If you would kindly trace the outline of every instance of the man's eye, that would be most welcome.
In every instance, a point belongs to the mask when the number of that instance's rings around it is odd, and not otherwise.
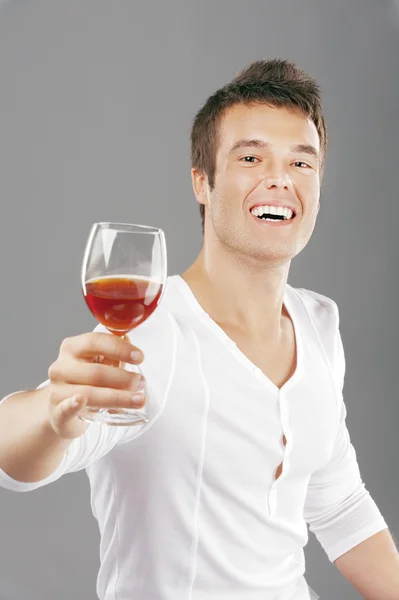
[[[250,155],[248,156],[242,157],[242,159],[239,159],[245,162],[254,163],[252,162],[257,161],[259,160],[255,157]]]
[[[310,166],[306,163],[302,161],[296,161],[296,162],[292,164],[297,165],[301,165],[307,168],[310,168]]]

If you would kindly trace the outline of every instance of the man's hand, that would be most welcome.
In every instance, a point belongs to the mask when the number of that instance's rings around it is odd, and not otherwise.
[[[101,408],[141,408],[145,402],[143,377],[118,367],[120,363],[140,364],[144,358],[141,350],[134,346],[127,340],[114,335],[98,332],[91,332],[68,338],[62,342],[58,358],[50,367],[48,371],[50,382],[48,389],[48,420],[51,427],[58,436],[65,439],[73,439],[83,434],[89,424],[77,418],[86,406]]]

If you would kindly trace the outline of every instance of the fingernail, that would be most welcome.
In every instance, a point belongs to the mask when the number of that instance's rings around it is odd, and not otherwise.
[[[143,392],[139,393],[135,392],[131,397],[131,400],[133,404],[143,404],[144,394]]]
[[[136,389],[137,392],[142,391],[145,389],[146,381],[144,377],[142,376],[141,375]]]
[[[143,358],[143,354],[139,350],[135,350],[131,352],[130,357],[133,362],[141,362]]]
[[[73,408],[77,408],[80,404],[80,397],[78,396],[73,396],[71,400],[71,404]]]

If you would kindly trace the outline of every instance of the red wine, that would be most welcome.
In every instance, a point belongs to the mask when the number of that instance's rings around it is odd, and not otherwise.
[[[155,281],[142,278],[115,276],[108,276],[90,280],[85,285],[84,297],[89,308],[96,319],[110,331],[114,334],[122,336],[146,320],[152,313],[158,305],[162,291],[162,284]]]

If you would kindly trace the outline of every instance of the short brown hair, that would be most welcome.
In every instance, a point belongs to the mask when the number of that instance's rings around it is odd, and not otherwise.
[[[275,107],[280,107],[296,109],[312,120],[316,127],[320,141],[322,168],[325,159],[327,144],[327,134],[325,122],[322,112],[321,94],[320,89],[315,80],[294,64],[280,59],[255,61],[244,69],[228,84],[218,90],[208,98],[195,117],[191,133],[191,167],[198,169],[207,175],[211,191],[215,182],[216,156],[219,141],[218,136],[220,123],[223,116],[230,107],[239,104],[249,105],[263,103]],[[201,203],[200,210],[202,221],[202,231],[204,231],[204,225],[205,207]]]

